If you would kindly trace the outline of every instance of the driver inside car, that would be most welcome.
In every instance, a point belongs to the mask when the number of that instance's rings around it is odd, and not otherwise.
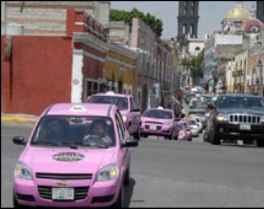
[[[105,120],[103,119],[97,119],[93,121],[90,128],[90,133],[84,136],[83,143],[86,144],[90,144],[90,142],[96,140],[94,139],[101,140],[102,141],[98,141],[98,143],[102,143],[108,145],[112,144],[112,139],[107,134],[107,124]]]

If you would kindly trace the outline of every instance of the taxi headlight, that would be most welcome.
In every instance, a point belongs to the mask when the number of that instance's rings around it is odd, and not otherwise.
[[[32,173],[30,169],[27,165],[22,162],[18,162],[16,165],[15,170],[15,178],[19,178],[27,180],[32,180]]]
[[[218,116],[217,114],[216,120],[219,121],[227,121],[227,118],[224,116],[226,115],[220,114]]]
[[[126,122],[127,116],[122,116],[124,124]]]
[[[106,166],[101,169],[97,178],[97,181],[105,181],[110,180],[117,179],[119,175],[119,170],[117,165],[115,164],[110,164]]]

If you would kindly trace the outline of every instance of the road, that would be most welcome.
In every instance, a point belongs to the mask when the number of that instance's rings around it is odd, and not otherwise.
[[[202,142],[202,135],[191,142],[180,141],[160,140],[155,137],[142,138],[139,143],[139,146],[132,149],[131,182],[125,192],[125,206],[130,207],[264,207],[264,149],[251,146],[227,145],[216,146]],[[20,127],[2,124],[1,145],[2,145],[1,200],[1,207],[12,207],[12,181],[15,163],[23,148],[22,146],[14,145],[12,141],[13,136],[18,135],[29,136],[31,128],[27,127]]]

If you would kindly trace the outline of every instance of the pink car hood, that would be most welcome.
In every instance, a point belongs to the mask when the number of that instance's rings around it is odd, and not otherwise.
[[[21,156],[20,160],[28,165],[31,169],[33,173],[37,172],[54,173],[70,173],[74,172],[79,173],[77,172],[84,173],[94,173],[111,162],[112,162],[115,150],[111,148],[107,149],[80,149],[76,150],[61,148],[40,148],[30,147],[23,153],[25,154]],[[75,161],[59,161],[54,159],[54,155],[58,154],[62,154],[64,153],[74,153],[84,156],[81,160]]]

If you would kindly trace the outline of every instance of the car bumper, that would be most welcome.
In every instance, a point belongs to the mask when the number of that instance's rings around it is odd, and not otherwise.
[[[240,125],[240,124],[221,123],[218,123],[216,127],[217,136],[221,137],[219,138],[224,138],[230,140],[235,140],[242,139],[240,140],[247,139],[259,139],[264,140],[264,124],[260,125],[255,124],[251,124],[250,129],[251,130],[241,130]]]
[[[172,127],[163,127],[159,126],[158,125],[157,130],[152,130],[147,127],[149,127],[148,125],[146,126],[140,127],[140,133],[143,134],[150,135],[165,136],[171,136],[172,134]]]
[[[86,195],[81,199],[68,201],[55,201],[50,198],[46,199],[39,191],[39,185],[52,188],[53,187],[59,187],[54,183],[47,183],[43,182],[36,185],[33,181],[29,181],[17,179],[15,179],[14,190],[17,201],[20,205],[36,207],[36,206],[53,207],[106,207],[110,206],[115,203],[118,197],[119,190],[122,183],[116,180],[105,182],[97,182],[92,185],[87,182],[87,184],[74,183],[70,181],[67,182],[70,188],[74,187],[76,191],[76,187],[88,187],[88,191]],[[29,202],[28,197],[32,197]],[[27,197],[27,201],[25,198],[23,197]]]

